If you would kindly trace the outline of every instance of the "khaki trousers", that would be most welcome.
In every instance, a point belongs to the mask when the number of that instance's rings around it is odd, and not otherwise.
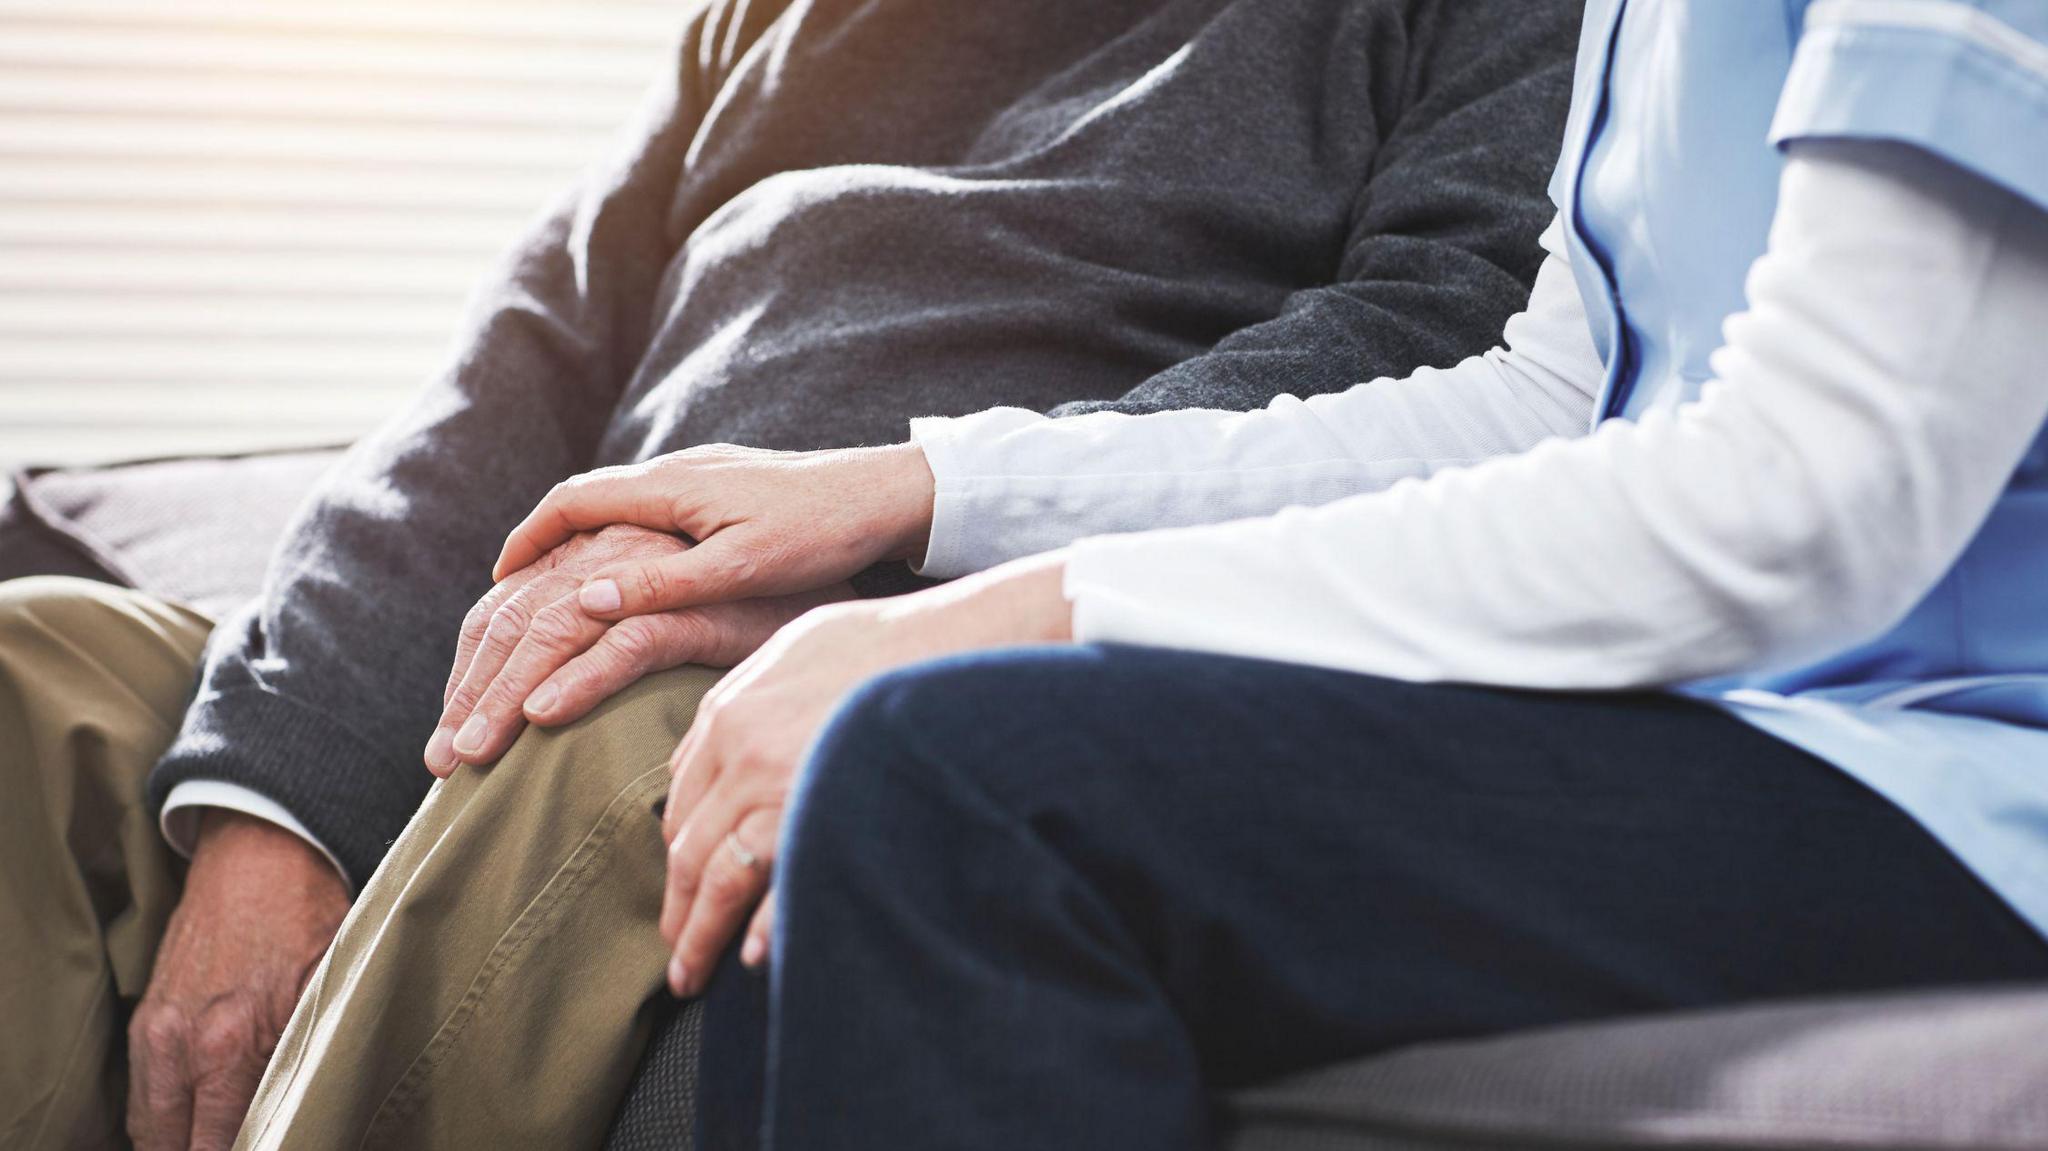
[[[82,580],[32,579],[0,583],[0,1034],[0,1147],[31,1149],[122,1147],[126,1091],[124,1011],[145,989],[159,938],[179,893],[182,867],[148,817],[142,799],[144,774],[175,732],[211,622],[187,610]]]
[[[646,1041],[667,955],[656,931],[664,858],[656,809],[667,788],[667,758],[718,672],[688,667],[645,679],[572,727],[524,735],[498,766],[438,782],[354,905],[280,1041],[236,1146],[248,1148],[596,1147]],[[198,615],[139,594],[70,579],[0,583],[0,1029],[0,1148],[118,1147],[126,1092],[120,1007],[142,994],[157,938],[176,899],[181,868],[143,809],[143,780],[180,718],[209,623]]]

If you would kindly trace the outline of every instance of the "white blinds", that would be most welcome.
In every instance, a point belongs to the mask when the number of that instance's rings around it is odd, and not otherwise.
[[[371,425],[442,361],[464,295],[521,227],[607,145],[659,65],[689,2],[562,0],[0,0],[0,462],[66,462],[341,441]]]

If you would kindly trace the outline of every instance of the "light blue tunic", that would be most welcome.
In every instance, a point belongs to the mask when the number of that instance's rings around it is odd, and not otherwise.
[[[1565,222],[1569,252],[1607,375],[1596,423],[1696,399],[1727,316],[1744,308],[1744,277],[1767,243],[1786,141],[1830,136],[1902,141],[1929,150],[2048,209],[2048,0],[1590,0],[1579,56],[1577,85],[1564,151],[1551,191]],[[2044,431],[1960,561],[1897,628],[1868,644],[1796,671],[1695,684],[1686,689],[1846,770],[1911,814],[2040,932],[2048,936],[2048,431]]]

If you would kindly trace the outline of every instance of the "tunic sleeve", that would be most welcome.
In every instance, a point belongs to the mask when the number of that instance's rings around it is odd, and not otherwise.
[[[1803,30],[1770,133],[1779,148],[1801,139],[1840,138],[1888,140],[1917,146],[2048,209],[2048,3],[2031,0],[1791,0],[1789,16],[1797,20],[1803,8]]]

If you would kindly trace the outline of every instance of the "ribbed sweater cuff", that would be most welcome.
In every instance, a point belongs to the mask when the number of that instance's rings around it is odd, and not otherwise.
[[[398,762],[361,741],[349,729],[324,713],[271,691],[249,687],[202,696],[189,708],[180,734],[149,776],[148,797],[152,819],[156,819],[172,788],[191,779],[217,780],[242,785],[281,804],[334,854],[360,891],[422,799],[432,779],[419,762]]]

